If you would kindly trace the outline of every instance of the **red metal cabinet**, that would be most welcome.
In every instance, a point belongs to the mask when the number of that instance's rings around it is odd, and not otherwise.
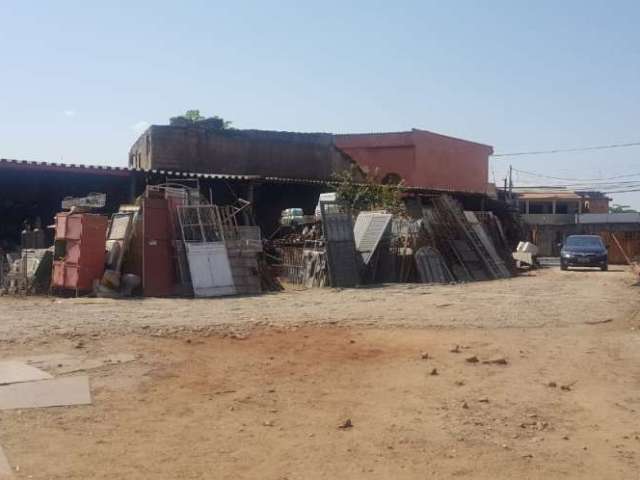
[[[53,267],[52,283],[53,287],[85,291],[92,290],[94,280],[100,279],[104,271],[106,233],[108,220],[105,216],[85,213],[75,213],[63,212],[56,215],[55,234],[55,240],[64,244],[64,257],[55,259]]]

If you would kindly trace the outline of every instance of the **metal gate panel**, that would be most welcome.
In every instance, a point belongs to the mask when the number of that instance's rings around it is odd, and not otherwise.
[[[358,285],[360,281],[359,274],[359,270],[353,230],[353,223],[351,215],[348,213],[338,212],[331,208],[332,204],[327,202],[320,203],[326,245],[330,282],[332,287],[352,287]]]
[[[368,264],[391,221],[392,216],[391,214],[376,212],[361,212],[357,217],[354,228],[354,233],[356,249],[361,253],[364,264]]]
[[[224,242],[216,242],[190,243],[185,243],[194,294],[197,297],[210,297],[228,295],[232,295],[236,293],[226,247]]]

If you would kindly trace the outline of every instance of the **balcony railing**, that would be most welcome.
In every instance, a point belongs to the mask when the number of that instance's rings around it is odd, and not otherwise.
[[[576,214],[523,214],[522,217],[525,223],[536,225],[569,225],[576,224]]]

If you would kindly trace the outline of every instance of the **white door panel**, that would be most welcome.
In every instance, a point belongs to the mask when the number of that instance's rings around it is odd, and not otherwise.
[[[232,295],[236,293],[226,248],[224,242],[189,243],[185,242],[194,295],[197,297],[210,297],[228,295]]]

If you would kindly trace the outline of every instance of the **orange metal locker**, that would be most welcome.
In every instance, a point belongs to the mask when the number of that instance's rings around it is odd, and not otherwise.
[[[101,278],[105,267],[105,246],[107,225],[108,221],[105,216],[85,213],[74,213],[64,212],[56,215],[56,241],[64,243],[64,257],[54,260],[52,280],[53,287],[84,291],[92,290],[94,281]]]

